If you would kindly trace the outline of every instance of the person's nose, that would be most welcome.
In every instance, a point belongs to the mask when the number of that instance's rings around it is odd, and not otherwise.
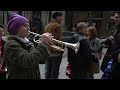
[[[31,27],[27,26],[27,30],[30,30],[30,28]]]

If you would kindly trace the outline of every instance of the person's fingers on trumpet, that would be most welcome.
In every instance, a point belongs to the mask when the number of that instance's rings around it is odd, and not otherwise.
[[[52,41],[53,35],[52,37],[51,33],[46,33],[42,34],[41,40],[43,40],[41,41],[49,45],[50,43],[51,45]]]
[[[52,44],[52,40],[54,36],[53,37],[51,33],[47,33],[47,38],[46,38],[48,42],[48,45],[51,45]]]

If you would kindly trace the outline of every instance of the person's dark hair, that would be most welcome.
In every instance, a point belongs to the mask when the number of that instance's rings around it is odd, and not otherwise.
[[[77,23],[72,26],[75,28],[77,28]]]
[[[120,14],[120,11],[116,11],[115,13]]]
[[[88,26],[85,22],[81,22],[79,23],[78,23],[76,27],[76,31],[79,31],[79,29],[87,28]]]
[[[57,16],[62,16],[64,14],[62,12],[58,11],[54,12],[53,11],[52,18],[55,19],[56,19]]]
[[[96,27],[92,26],[90,26],[87,30],[91,33],[92,37],[97,37],[98,36],[97,33]]]
[[[0,24],[0,27],[4,29],[4,26]]]

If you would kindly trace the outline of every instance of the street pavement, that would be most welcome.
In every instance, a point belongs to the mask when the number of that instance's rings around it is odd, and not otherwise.
[[[61,63],[59,73],[60,71],[59,78],[60,79],[70,79],[66,76],[65,72],[66,66],[68,62],[67,61],[67,57],[63,58],[62,57],[62,62]],[[45,79],[44,75],[45,69],[45,64],[41,64],[39,65],[41,74],[41,79]],[[100,69],[100,73],[96,74],[94,74],[94,79],[101,79],[103,73]],[[105,47],[102,51],[102,57],[99,61],[99,65],[101,66],[102,60],[105,54],[107,49]]]
[[[59,73],[60,71],[59,78],[60,79],[68,79],[68,78],[65,74],[65,69],[68,62],[67,61],[67,57],[65,58],[63,58],[61,63]],[[39,67],[40,67],[41,79],[45,79],[44,75],[45,71],[45,64],[40,64]]]

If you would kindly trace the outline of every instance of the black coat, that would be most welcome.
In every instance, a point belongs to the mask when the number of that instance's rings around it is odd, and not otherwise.
[[[106,39],[106,41],[104,43],[108,48],[107,52],[103,59],[103,61],[101,65],[101,69],[104,73],[105,68],[106,69],[108,61],[109,63],[110,58],[113,58],[114,59],[113,64],[112,66],[115,67],[117,62],[118,55],[120,52],[120,24],[119,26],[118,24],[117,29],[113,37],[115,38],[112,40]],[[115,63],[115,64],[114,65],[114,63]]]
[[[79,50],[77,54],[74,53],[76,52],[72,49],[68,47],[68,61],[70,65],[70,68],[76,70],[78,72],[86,72],[90,71],[90,59],[92,52],[91,48],[90,47],[90,43],[88,39],[81,33],[76,33],[70,38],[69,43],[77,43],[79,41],[80,42],[80,46]]]
[[[119,27],[114,37],[114,42],[112,46],[112,57],[115,59],[113,60],[117,60],[117,57],[120,52],[120,27]]]
[[[120,79],[120,63],[118,61],[118,56],[120,52],[120,25],[118,25],[117,28],[116,32],[114,36],[113,43],[110,43],[109,45],[109,49],[108,50],[110,51],[106,52],[111,55],[110,57],[106,57],[103,59],[104,63],[102,61],[101,69],[104,71],[107,66],[108,61],[109,63],[110,58],[113,58],[112,68],[111,73],[111,79]]]
[[[112,58],[114,59],[112,67],[112,76],[111,74],[112,77],[110,78],[115,79],[120,79],[120,63],[118,61],[118,56],[120,52],[120,25],[118,25],[117,28],[116,35],[115,33],[114,39],[114,43],[112,47],[113,48],[112,51],[113,51],[112,54]]]

